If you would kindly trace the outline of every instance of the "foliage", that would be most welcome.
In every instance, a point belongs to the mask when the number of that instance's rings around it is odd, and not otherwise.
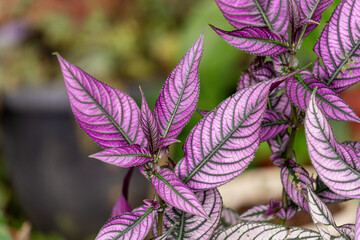
[[[122,167],[137,167],[152,184],[157,192],[153,200],[144,200],[144,205],[130,211],[125,189],[114,210],[114,214],[99,232],[97,239],[134,239],[143,238],[152,230],[154,239],[205,239],[222,239],[226,238],[249,239],[354,239],[359,230],[359,212],[356,224],[337,226],[326,204],[360,198],[360,142],[339,143],[335,138],[328,120],[360,122],[359,118],[338,93],[350,87],[359,81],[360,1],[344,0],[338,5],[313,49],[318,57],[311,70],[302,67],[295,57],[305,37],[316,28],[323,12],[332,4],[334,0],[267,0],[215,0],[227,20],[234,26],[236,30],[228,31],[211,26],[213,30],[232,46],[258,56],[240,78],[237,92],[223,101],[212,111],[199,111],[203,117],[190,132],[183,146],[184,157],[176,162],[169,155],[169,147],[176,139],[195,111],[199,95],[199,66],[203,50],[203,34],[191,47],[167,79],[156,102],[155,109],[151,112],[143,93],[141,108],[126,94],[97,80],[82,70],[58,56],[72,110],[81,128],[105,150],[90,156],[105,162]],[[283,201],[255,206],[241,215],[223,207],[221,197],[216,187],[223,185],[242,173],[254,158],[259,143],[267,140],[272,152],[271,162],[281,169],[281,181],[283,185]],[[304,124],[309,155],[318,177],[314,178],[297,162],[293,149],[297,128]],[[284,227],[284,223],[302,210],[308,212],[318,228],[318,232],[296,227]],[[280,219],[280,225],[267,222],[274,218]],[[167,160],[165,165],[160,164],[161,157]]]

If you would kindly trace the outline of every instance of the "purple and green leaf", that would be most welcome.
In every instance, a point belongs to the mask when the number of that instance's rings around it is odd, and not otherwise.
[[[188,213],[200,216],[207,218],[206,212],[204,210],[202,206],[194,194],[185,184],[181,182],[171,170],[165,168],[154,174],[151,180],[154,187],[157,192],[162,199],[171,206],[173,206],[179,209]]]
[[[178,223],[175,227],[174,231],[170,232],[170,239],[209,239],[219,222],[222,210],[222,200],[220,195],[217,189],[213,188],[206,191],[200,191],[195,194],[197,198],[202,205],[206,212],[209,217],[205,218],[197,215],[193,215],[185,212],[173,207],[165,210],[164,215],[164,219],[163,230],[164,232],[168,231],[172,226],[173,228],[174,223]],[[154,227],[153,229],[156,236],[156,230]]]
[[[272,31],[267,28],[262,28],[248,27],[233,31],[225,31],[217,28],[211,25],[212,29],[220,36],[231,45],[236,48],[243,51],[261,56],[271,56],[280,54],[290,50],[284,38],[280,35]]]
[[[144,140],[144,134],[140,126],[140,110],[132,98],[118,90],[107,85],[97,80],[79,68],[67,62],[59,55],[57,55],[61,66],[66,88],[74,115],[81,128],[97,143],[104,148],[115,148],[135,144],[142,145]]]
[[[212,188],[224,184],[240,174],[244,170],[254,157],[257,148],[259,144],[261,122],[265,111],[268,93],[273,84],[277,84],[289,77],[285,76],[271,81],[263,82],[251,87],[238,92],[221,103],[215,110],[211,112],[194,127],[186,141],[184,147],[185,157],[177,165],[175,171],[180,174],[179,178],[183,180],[186,185],[193,189],[199,190]]]
[[[102,228],[97,235],[96,240],[122,239],[124,240],[129,239],[144,239],[150,230],[152,226],[155,216],[156,210],[160,206],[155,202],[151,202],[151,204],[146,203],[140,207],[135,209],[130,213],[125,213],[110,219],[108,221]]]
[[[237,91],[239,91],[255,84],[260,82],[269,80],[275,77],[274,69],[273,64],[272,62],[261,63],[260,64],[258,59],[262,57],[257,57],[250,65],[248,70],[244,71],[240,77],[237,88]]]
[[[155,150],[157,146],[159,139],[159,135],[158,126],[154,116],[147,103],[144,95],[140,87],[141,95],[142,95],[141,116],[141,126],[145,135],[146,138],[152,150]]]
[[[126,167],[130,167],[139,166],[144,164],[153,160],[150,153],[147,149],[142,147],[138,145],[131,145],[133,146],[128,146],[109,149],[105,150],[89,156],[90,157],[100,160],[107,163],[126,168]]]
[[[328,23],[325,27],[314,48],[314,50],[318,57],[323,61],[325,73],[329,76],[326,83],[337,92],[339,92],[351,86],[360,80],[360,17],[360,1],[344,0],[338,5]],[[316,77],[321,78],[321,75]]]
[[[155,118],[158,123],[160,133],[162,138],[171,138],[175,139],[190,119],[196,108],[199,94],[199,70],[198,70],[203,50],[203,35],[201,35],[197,42],[193,45],[173,71],[165,83],[156,102],[154,113],[155,113]]]
[[[355,227],[355,240],[360,240],[360,203],[357,210],[357,213]]]
[[[240,29],[248,26],[257,27],[266,27],[271,30],[276,31],[283,35],[283,36],[287,36],[288,32],[288,25],[289,21],[288,16],[286,13],[288,4],[287,0],[215,0],[227,20],[237,29]]]
[[[291,200],[295,203],[301,208],[307,212],[309,212],[308,206],[308,202],[306,198],[307,186],[308,185],[312,187],[312,181],[307,171],[299,165],[293,162],[291,165],[286,166],[281,169],[281,180],[284,188]]]
[[[261,134],[260,132],[261,138],[261,142],[267,141],[268,140],[274,137],[284,130],[286,130],[289,125],[289,122],[282,116],[273,111],[269,110],[266,110],[265,113],[261,126]]]
[[[333,192],[343,196],[355,198],[360,198],[360,173],[358,169],[359,165],[359,160],[354,149],[348,147],[340,144],[334,138],[330,125],[316,103],[315,95],[314,92],[311,96],[306,113],[305,126],[305,131],[309,155],[314,167],[322,180]]]
[[[318,229],[323,238],[326,239],[329,235],[332,237],[339,237],[341,236],[346,237],[342,232],[338,230],[338,228],[335,223],[335,222],[331,213],[327,207],[315,193],[308,187],[307,190],[307,195],[309,207],[309,211],[314,223]]]
[[[320,235],[318,233],[311,230],[295,227],[287,227],[280,225],[275,225],[270,223],[256,222],[242,222],[224,230],[221,230],[215,233],[212,240],[233,239],[249,239],[253,240],[276,239],[301,239],[316,240],[320,239]]]
[[[291,102],[296,106],[305,111],[309,102],[310,97],[315,88],[317,88],[315,95],[317,104],[320,108],[327,118],[344,121],[349,121],[360,122],[360,119],[347,103],[333,90],[323,83],[315,79],[311,73],[303,71],[295,75],[287,81],[287,94]]]

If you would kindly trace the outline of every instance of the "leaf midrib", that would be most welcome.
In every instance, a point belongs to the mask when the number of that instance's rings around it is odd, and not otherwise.
[[[120,127],[115,121],[107,112],[93,97],[83,86],[80,82],[67,65],[63,62],[64,65],[68,71],[71,75],[73,79],[74,80],[79,84],[86,94],[104,114],[116,128],[130,145],[132,145],[134,144],[130,139]]]
[[[335,105],[331,102],[326,99],[321,95],[316,92],[316,98],[320,99],[325,103],[330,106],[333,106],[334,109],[336,109],[345,115],[346,115],[353,119],[354,117],[349,114],[349,113],[344,111],[340,108]],[[303,87],[307,90],[312,93],[314,90],[310,88],[308,84],[304,82],[302,78],[296,74],[294,76]]]
[[[242,120],[234,127],[232,131],[231,130],[221,142],[208,154],[206,158],[202,160],[198,166],[191,171],[191,172],[183,181],[185,184],[202,168],[209,160],[225,143],[238,129],[241,125],[253,112],[259,105],[259,100],[256,105],[250,110],[248,115],[247,113]],[[259,133],[260,135],[260,130]]]
[[[129,231],[135,227],[137,225],[143,221],[143,219],[145,219],[153,210],[154,212],[154,208],[152,207],[150,208],[142,215],[135,221],[124,230],[122,231],[112,239],[115,240],[122,236],[123,236]]]
[[[198,208],[186,198],[184,198],[182,194],[177,191],[171,184],[158,173],[157,173],[153,176],[155,176],[159,179],[164,183],[182,199],[196,209],[200,212]]]
[[[182,100],[183,95],[186,87],[186,83],[188,82],[189,76],[192,71],[191,70],[195,62],[197,54],[199,50],[199,46],[198,46],[194,54],[194,58],[193,58],[189,67],[189,71],[187,73],[185,78],[186,80],[182,89],[180,95],[176,104],[173,112],[171,115],[171,117],[163,135],[162,138],[165,138],[168,132],[169,131],[176,114]],[[185,58],[188,54],[187,54],[183,57]],[[193,50],[192,49],[191,47],[189,51]],[[185,63],[185,60],[184,61]],[[175,79],[175,76],[174,77]]]

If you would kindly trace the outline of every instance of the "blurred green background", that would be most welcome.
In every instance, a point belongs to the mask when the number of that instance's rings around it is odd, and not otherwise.
[[[59,52],[65,59],[82,68],[98,79],[115,87],[131,96],[139,103],[141,98],[137,85],[141,85],[151,108],[153,108],[162,85],[174,67],[203,31],[205,33],[204,52],[200,67],[201,88],[198,109],[211,110],[228,96],[235,92],[237,81],[242,71],[246,69],[253,57],[229,46],[207,26],[211,23],[217,27],[229,30],[233,29],[224,18],[213,0],[184,1],[172,0],[77,0],[7,0],[0,2],[0,118],[2,113],[2,100],[21,89],[50,87],[60,85],[60,91],[65,91],[59,65],[52,52]],[[37,230],[37,226],[29,227],[27,217],[17,200],[16,191],[12,187],[11,179],[4,166],[3,148],[0,148],[0,223],[0,239],[11,239],[5,235],[10,231],[13,236],[25,236],[17,239],[64,239],[63,233],[49,231],[45,233]],[[336,0],[332,7],[325,12],[320,26],[305,40],[298,57],[301,67],[315,61],[316,57],[312,49],[325,23],[340,0]],[[182,157],[181,148],[188,133],[201,117],[196,112],[179,137],[182,143],[177,143],[173,149],[174,159],[178,160]],[[296,140],[295,151],[299,162],[308,164],[308,157],[303,130],[300,130]],[[268,158],[270,152],[267,144],[262,144],[251,167],[264,166],[271,164]],[[359,136],[349,134],[349,126],[342,123],[334,123],[335,134],[340,141]]]

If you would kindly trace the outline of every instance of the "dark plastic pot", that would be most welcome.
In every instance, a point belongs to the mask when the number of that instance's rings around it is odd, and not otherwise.
[[[92,149],[85,150],[79,143],[79,133],[87,135],[80,131],[72,115],[64,87],[44,89],[24,89],[5,96],[2,118],[3,137],[5,161],[16,194],[27,216],[35,228],[45,231],[56,231],[61,233],[68,239],[83,239],[91,235],[96,234],[109,217],[113,204],[121,190],[122,182],[126,170],[103,163],[97,160],[88,158],[89,155],[98,151],[95,143],[91,143]],[[137,170],[132,179],[130,189],[130,204],[133,208],[140,204],[147,194],[147,181]]]

